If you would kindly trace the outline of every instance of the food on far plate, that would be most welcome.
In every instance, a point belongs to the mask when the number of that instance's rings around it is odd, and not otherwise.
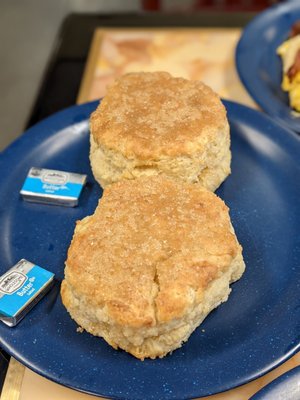
[[[94,335],[102,337],[113,347],[123,349],[140,359],[162,357],[181,346],[204,319],[211,310],[227,300],[231,290],[229,284],[240,278],[245,268],[241,249],[231,224],[227,206],[213,193],[198,185],[177,182],[163,176],[153,176],[118,182],[107,187],[94,214],[78,222],[68,253],[61,292],[63,302],[71,316],[79,326]]]
[[[142,72],[127,74],[116,80],[90,119],[91,137],[90,158],[93,174],[102,187],[124,179],[130,180],[143,176],[162,174],[188,183],[200,183],[209,190],[215,190],[229,174],[231,158],[229,126],[226,115],[226,111],[218,95],[202,82],[173,77],[167,72]]]
[[[289,39],[280,45],[277,49],[277,54],[281,56],[283,65],[282,89],[289,93],[289,99],[291,107],[300,112],[300,21],[297,21],[292,27]]]

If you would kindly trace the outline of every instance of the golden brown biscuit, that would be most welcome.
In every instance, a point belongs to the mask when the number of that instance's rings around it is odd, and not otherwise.
[[[230,291],[229,284],[241,277],[245,267],[241,252],[229,218],[228,209],[222,200],[199,185],[179,183],[164,177],[154,176],[128,181],[122,181],[109,186],[105,191],[94,214],[77,223],[66,262],[65,275],[61,290],[63,302],[73,319],[83,328],[94,335],[101,336],[114,348],[121,348],[141,359],[160,357],[181,346],[212,309],[227,300]]]
[[[92,114],[90,122],[91,140],[90,161],[95,178],[103,187],[123,179],[133,179],[143,176],[162,174],[190,183],[200,183],[209,190],[215,190],[229,174],[231,157],[229,128],[225,109],[216,93],[200,81],[191,81],[181,78],[175,78],[165,72],[154,72],[152,73],[131,73],[119,78],[110,88],[96,111]]]

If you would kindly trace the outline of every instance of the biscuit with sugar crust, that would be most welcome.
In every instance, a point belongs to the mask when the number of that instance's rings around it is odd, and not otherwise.
[[[109,186],[104,193],[94,214],[85,218],[77,223],[72,242],[69,249],[61,291],[63,303],[74,320],[84,329],[94,335],[102,337],[114,348],[121,348],[140,359],[161,357],[181,346],[213,308],[226,301],[230,292],[229,284],[240,278],[245,268],[241,249],[231,224],[227,206],[213,193],[198,185],[176,182],[166,177],[154,176],[130,180],[125,180]]]
[[[104,189],[109,184],[125,179],[133,179],[143,176],[162,174],[188,183],[200,183],[208,189],[214,191],[224,180],[229,175],[231,158],[229,126],[226,115],[226,111],[218,95],[202,82],[172,77],[168,72],[140,72],[125,75],[115,81],[90,119],[90,160],[94,177]]]

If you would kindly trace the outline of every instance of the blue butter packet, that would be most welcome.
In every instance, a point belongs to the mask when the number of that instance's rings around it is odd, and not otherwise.
[[[73,207],[77,205],[79,200],[79,197],[86,182],[87,176],[85,175],[62,171],[38,168],[33,167],[29,171],[22,188],[20,192],[24,200],[32,202],[35,202]]]
[[[22,258],[18,263],[8,270],[5,274],[0,277],[0,320],[9,326],[15,326],[45,294],[53,282],[54,274]]]

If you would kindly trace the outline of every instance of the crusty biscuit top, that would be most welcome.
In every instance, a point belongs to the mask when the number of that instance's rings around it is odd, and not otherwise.
[[[127,157],[136,157],[140,159],[156,159],[164,155],[171,156],[189,155],[201,151],[207,142],[213,141],[216,134],[225,129],[224,134],[228,134],[226,111],[220,100],[219,96],[203,83],[199,81],[191,81],[181,78],[175,78],[166,72],[160,72],[146,73],[142,72],[127,74],[116,80],[114,84],[109,88],[105,97],[91,117],[91,132],[97,144],[103,145],[110,149],[118,151]]]
[[[113,323],[131,327],[151,327],[183,316],[189,308],[201,302],[202,295],[209,283],[226,271],[238,251],[239,246],[231,227],[228,209],[220,198],[198,185],[180,183],[158,176],[154,176],[130,181],[121,181],[108,187],[105,191],[94,214],[78,222],[66,262],[65,277],[76,299],[86,299],[87,306],[103,309]]]

